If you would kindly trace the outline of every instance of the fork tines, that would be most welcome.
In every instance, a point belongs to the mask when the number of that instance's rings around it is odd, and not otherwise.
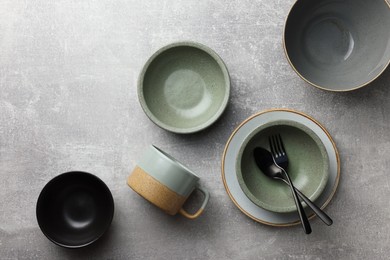
[[[286,155],[286,153],[284,145],[280,134],[276,134],[278,135],[273,135],[269,137],[269,143],[271,151],[272,154],[276,157],[282,156]]]

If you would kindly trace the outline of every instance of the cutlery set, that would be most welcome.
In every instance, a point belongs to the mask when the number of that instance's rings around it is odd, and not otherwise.
[[[273,179],[281,181],[285,183],[290,187],[297,209],[304,230],[306,234],[310,234],[312,232],[310,224],[303,207],[298,197],[304,201],[316,214],[323,222],[329,226],[333,223],[332,219],[293,185],[292,181],[287,172],[289,162],[287,154],[282,140],[281,135],[274,135],[269,137],[269,144],[271,152],[261,147],[256,147],[253,152],[255,161],[257,165],[261,170],[264,174]]]

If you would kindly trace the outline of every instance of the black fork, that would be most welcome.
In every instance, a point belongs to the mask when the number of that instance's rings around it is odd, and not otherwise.
[[[271,136],[269,139],[271,152],[274,158],[276,164],[282,168],[286,171],[287,171],[288,166],[289,162],[287,154],[281,137],[279,133],[278,135]]]
[[[271,152],[274,158],[275,163],[282,168],[287,172],[287,170],[289,163],[288,156],[281,137],[279,133],[277,136],[271,136],[269,139]],[[333,220],[322,210],[308,198],[301,192],[297,189],[294,187],[295,190],[298,195],[314,212],[323,222],[329,226],[333,224]],[[289,184],[285,179],[284,181],[288,184]]]
[[[285,178],[289,184],[298,212],[303,228],[306,234],[310,234],[312,231],[310,224],[302,205],[298,198],[298,196],[296,192],[292,182],[286,170],[288,166],[288,159],[280,134],[275,136],[269,136],[269,142],[271,151],[275,164],[283,171]]]

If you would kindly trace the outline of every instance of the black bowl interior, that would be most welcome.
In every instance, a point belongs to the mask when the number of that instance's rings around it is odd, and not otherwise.
[[[38,223],[43,233],[53,242],[61,246],[71,248],[83,247],[90,244],[95,241],[103,235],[110,225],[113,217],[114,209],[114,203],[112,195],[105,183],[97,177],[91,174],[83,172],[69,172],[60,175],[51,180],[43,189],[40,194],[38,199],[36,211]]]

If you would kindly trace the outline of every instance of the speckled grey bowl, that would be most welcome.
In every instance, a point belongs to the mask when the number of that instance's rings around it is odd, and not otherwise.
[[[192,133],[202,130],[214,123],[221,116],[227,105],[230,92],[230,79],[227,68],[220,57],[212,50],[206,46],[193,42],[177,42],[164,47],[157,51],[146,63],[140,74],[138,84],[138,92],[139,100],[144,111],[149,118],[156,124],[162,128],[172,132],[185,134]]]
[[[359,88],[368,84],[377,78],[386,68],[390,62],[390,6],[385,0],[298,0],[293,6],[286,20],[284,35],[284,45],[286,54],[290,63],[299,76],[309,83],[322,89],[333,91],[347,91]]]
[[[289,188],[286,184],[280,181],[274,180],[265,175],[258,167],[255,162],[253,152],[256,147],[262,147],[269,150],[268,136],[276,134],[281,134],[289,159],[289,165],[287,170],[292,181],[297,188],[314,202],[320,196],[326,185],[329,175],[329,158],[324,145],[317,135],[310,129],[299,122],[287,120],[279,120],[267,123],[256,128],[246,137],[237,155],[236,168],[237,179],[242,190],[249,199],[257,205],[269,211],[283,213],[296,211],[296,207]]]

